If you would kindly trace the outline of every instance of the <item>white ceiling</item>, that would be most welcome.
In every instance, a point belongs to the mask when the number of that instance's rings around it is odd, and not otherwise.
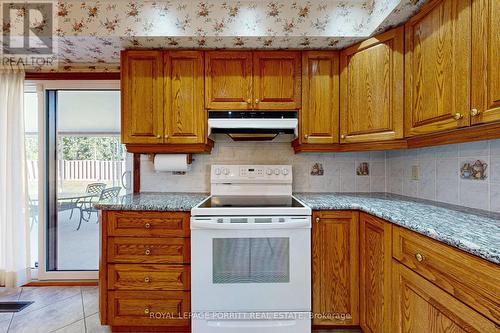
[[[56,36],[56,50],[59,69],[68,70],[77,67],[88,67],[92,70],[102,69],[113,70],[118,69],[120,50],[127,48],[244,48],[341,49],[405,21],[418,10],[425,0],[345,0],[273,1],[255,0],[251,1],[217,0],[199,1],[185,0],[139,1],[111,0],[89,1],[62,0],[55,3],[53,31]],[[17,24],[23,21],[19,16]]]

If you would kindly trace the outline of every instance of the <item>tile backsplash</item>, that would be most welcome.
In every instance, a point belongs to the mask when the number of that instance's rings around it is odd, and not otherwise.
[[[257,143],[217,142],[211,154],[198,154],[193,156],[194,160],[190,170],[184,175],[175,175],[169,172],[155,172],[152,162],[148,160],[147,155],[143,155],[141,159],[141,191],[186,192],[210,192],[210,165],[215,164],[289,164],[293,166],[294,179],[293,190],[299,192],[382,192],[386,191],[385,152],[347,153],[309,153],[295,154],[289,143]],[[356,168],[363,163],[368,163],[370,170],[369,176],[356,176]]]
[[[439,146],[426,148],[392,151],[386,153],[387,173],[387,191],[393,193],[454,204],[468,207],[500,212],[500,140],[493,140],[489,141],[480,141],[460,144]],[[478,159],[485,167],[483,179],[462,179],[461,174],[461,169],[467,162],[473,167]],[[412,170],[416,165],[420,170],[418,179],[414,180],[412,176]]]
[[[141,161],[141,191],[186,192],[210,192],[210,164],[292,164],[294,174],[294,192],[387,192],[487,210],[500,212],[500,140],[492,140],[425,148],[382,152],[336,153],[309,153],[295,154],[289,143],[253,143],[217,142],[211,154],[196,154],[191,169],[184,175],[177,175],[167,172],[155,172],[151,161],[143,154]],[[486,164],[485,176],[484,180],[464,179],[460,177],[461,168],[466,162],[472,165],[478,160]]]

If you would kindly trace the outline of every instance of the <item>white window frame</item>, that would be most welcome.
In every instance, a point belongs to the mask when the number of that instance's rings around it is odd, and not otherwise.
[[[47,90],[56,90],[60,89],[69,90],[120,90],[120,80],[54,80],[50,81],[44,80],[27,80],[26,85],[36,85],[36,89],[38,96],[38,106],[39,146],[38,154],[39,160],[39,181],[38,185],[39,197],[39,206],[44,208],[39,210],[38,241],[38,270],[32,270],[32,279],[38,278],[38,280],[94,280],[98,279],[99,271],[46,271],[46,257],[47,253],[46,240],[46,231],[45,206],[47,200],[45,190],[46,177],[45,168],[47,162],[46,157],[45,136],[46,138],[46,112],[45,108],[46,102],[45,98]]]

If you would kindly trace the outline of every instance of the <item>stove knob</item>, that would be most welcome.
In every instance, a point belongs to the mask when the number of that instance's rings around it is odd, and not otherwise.
[[[228,168],[224,168],[223,170],[223,174],[225,175],[229,175],[230,171]]]
[[[271,171],[273,170],[269,168],[266,170],[266,174],[269,175],[271,175],[273,171]]]
[[[279,175],[280,173],[280,171],[277,167],[274,171],[275,176],[276,175]]]
[[[215,169],[215,174],[218,175],[222,174],[221,173],[221,170],[218,168]]]
[[[284,168],[282,171],[282,174],[286,176],[286,174],[287,176],[289,172],[288,169]]]

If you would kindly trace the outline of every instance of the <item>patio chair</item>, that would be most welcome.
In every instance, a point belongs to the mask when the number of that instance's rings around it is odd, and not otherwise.
[[[88,183],[85,193],[88,194],[95,194],[96,196],[94,197],[86,198],[78,200],[78,205],[79,205],[81,209],[92,207],[93,201],[100,196],[101,192],[106,188],[106,184],[104,183],[90,183],[89,185]],[[72,217],[73,211],[70,216],[70,220]],[[80,223],[81,225],[81,221],[80,219]]]
[[[35,223],[38,223],[38,216],[39,212],[38,207],[38,203],[30,198],[28,198],[29,217],[30,221],[30,229],[31,231]]]
[[[102,190],[98,202],[111,199],[116,198],[118,197],[121,190],[121,187],[113,187]],[[92,206],[83,208],[82,210],[82,219],[88,222],[89,221],[92,214],[92,213],[96,213],[96,215],[98,214],[99,210],[93,207],[93,204]],[[84,211],[88,215],[85,219],[83,216]],[[80,224],[77,229],[77,231],[80,227]]]

